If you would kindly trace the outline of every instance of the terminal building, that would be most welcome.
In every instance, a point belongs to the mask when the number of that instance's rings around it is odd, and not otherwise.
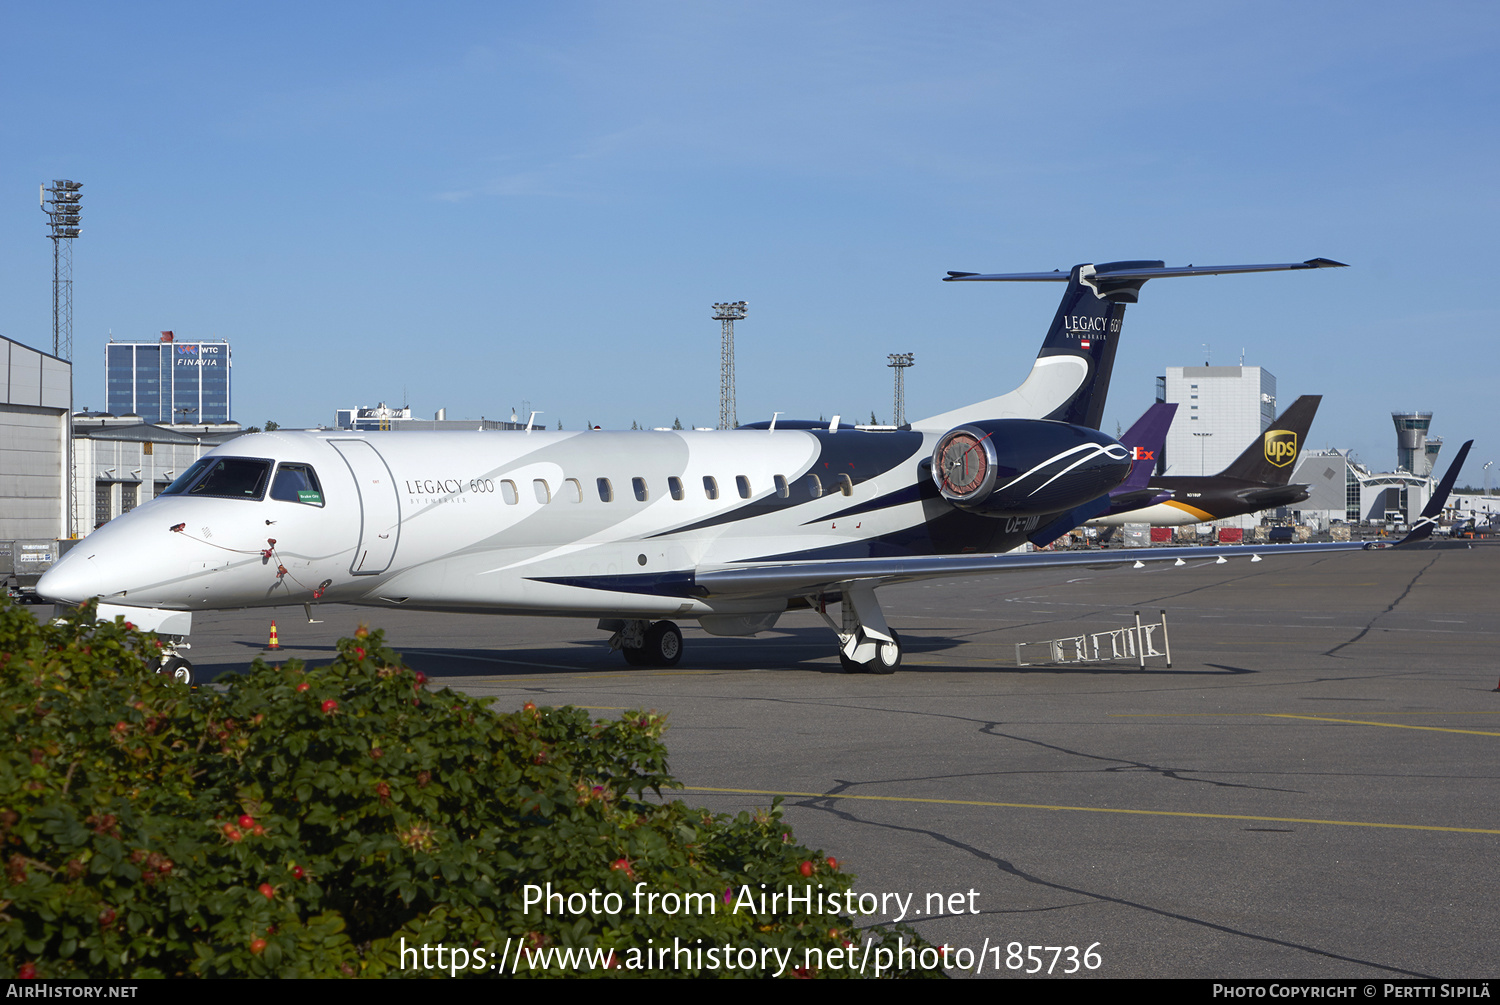
[[[177,340],[172,331],[164,331],[157,342],[112,341],[106,345],[106,412],[116,416],[136,416],[148,423],[179,424],[217,424],[231,421],[231,359],[229,343],[225,340],[199,341]]]
[[[1167,367],[1164,375],[1157,378],[1156,401],[1179,404],[1158,465],[1158,473],[1181,476],[1213,475],[1225,469],[1253,440],[1270,427],[1276,416],[1276,377],[1261,367],[1233,366]]]

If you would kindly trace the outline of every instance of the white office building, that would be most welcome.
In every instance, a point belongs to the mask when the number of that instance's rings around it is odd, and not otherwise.
[[[1180,405],[1167,436],[1161,473],[1180,476],[1214,475],[1225,468],[1272,424],[1277,414],[1276,377],[1261,367],[1235,366],[1166,367],[1165,375],[1157,378],[1156,400]]]

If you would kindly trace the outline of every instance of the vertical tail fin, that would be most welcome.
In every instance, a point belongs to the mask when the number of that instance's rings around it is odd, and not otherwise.
[[[1110,493],[1112,496],[1144,489],[1155,471],[1156,461],[1160,457],[1167,434],[1178,407],[1177,403],[1158,403],[1151,406],[1120,439],[1121,443],[1132,451],[1132,469],[1123,483]]]
[[[1470,440],[1463,444],[1434,493],[1423,510],[1418,520],[1414,522],[1411,531],[1397,545],[1403,545],[1428,538],[1435,528],[1437,520],[1446,504],[1459,472],[1474,441]]]
[[[1220,476],[1277,486],[1288,484],[1321,399],[1321,395],[1303,395],[1293,402],[1264,433],[1255,439],[1237,459],[1221,472]]]

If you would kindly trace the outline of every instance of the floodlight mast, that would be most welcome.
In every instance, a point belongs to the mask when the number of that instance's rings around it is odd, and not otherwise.
[[[747,302],[713,303],[713,319],[722,321],[720,407],[719,429],[733,429],[738,425],[735,395],[734,342],[734,321],[743,319],[747,312]]]
[[[894,403],[892,424],[898,428],[906,425],[904,398],[904,369],[914,365],[914,353],[896,353],[888,355],[889,362],[888,366],[894,369]]]
[[[50,237],[54,245],[53,317],[53,354],[70,362],[72,357],[72,275],[73,263],[72,240],[80,235],[81,184],[70,180],[53,180],[51,188],[43,186],[41,190],[41,208],[49,218]]]

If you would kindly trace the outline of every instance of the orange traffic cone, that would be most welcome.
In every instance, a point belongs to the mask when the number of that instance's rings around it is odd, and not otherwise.
[[[277,651],[280,649],[276,624],[272,620],[270,631],[269,640],[267,645],[263,651]]]

